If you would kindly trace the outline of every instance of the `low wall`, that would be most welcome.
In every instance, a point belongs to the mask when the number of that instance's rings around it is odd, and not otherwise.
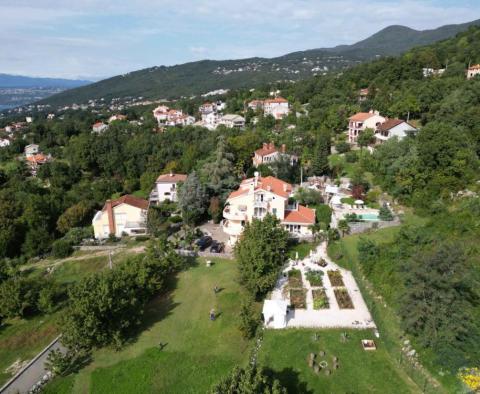
[[[350,222],[349,224],[350,230],[350,234],[355,234],[362,233],[368,231],[372,229],[378,229],[392,227],[397,226],[401,224],[399,219],[391,221],[382,221],[360,222]]]

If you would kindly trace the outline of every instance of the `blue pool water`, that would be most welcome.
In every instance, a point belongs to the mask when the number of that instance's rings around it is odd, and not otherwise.
[[[359,215],[362,220],[369,221],[379,221],[379,219],[378,214],[370,213],[365,213],[367,214],[363,214]]]

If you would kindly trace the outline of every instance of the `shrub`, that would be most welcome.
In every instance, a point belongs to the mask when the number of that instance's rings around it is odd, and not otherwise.
[[[345,154],[345,158],[347,163],[354,163],[358,161],[358,155],[356,151],[350,151]]]
[[[331,216],[332,212],[331,208],[327,205],[323,204],[319,205],[318,204],[315,208],[316,218],[317,222],[326,224],[326,226],[329,226],[331,221]]]
[[[351,147],[350,148],[350,144],[345,141],[339,141],[335,146],[336,151],[341,154],[349,152]]]
[[[260,319],[255,309],[253,301],[251,299],[243,300],[241,307],[239,317],[239,328],[245,338],[250,339],[254,337],[257,329],[260,323]]]
[[[73,251],[72,243],[68,240],[63,238],[54,242],[52,246],[52,253],[54,257],[59,258],[64,258],[70,256]]]
[[[306,273],[306,279],[310,282],[311,286],[322,286],[323,284],[323,275],[324,275],[323,271],[319,270],[317,271],[310,271]]]
[[[319,309],[325,309],[329,308],[329,303],[328,298],[326,294],[325,289],[321,288],[323,289],[313,289],[312,291],[313,301],[313,305],[314,309],[318,310]]]
[[[380,220],[385,221],[392,221],[394,218],[392,213],[388,206],[384,203],[382,207],[380,208],[378,217],[379,217]]]

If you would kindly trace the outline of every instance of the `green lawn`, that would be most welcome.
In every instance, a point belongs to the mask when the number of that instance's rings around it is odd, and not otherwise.
[[[236,264],[230,260],[212,259],[216,263],[208,269],[203,259],[199,259],[199,265],[179,274],[171,294],[160,296],[151,302],[145,314],[145,323],[138,337],[120,351],[105,348],[95,352],[93,362],[71,378],[57,380],[55,384],[59,392],[69,391],[68,387],[73,387],[73,393],[104,393],[108,392],[123,393],[146,393],[151,392],[174,393],[202,393],[207,391],[213,383],[230,371],[234,365],[246,363],[249,355],[250,342],[243,340],[237,326],[237,319],[242,290],[237,282]],[[220,315],[216,321],[210,321],[208,316],[211,308],[215,308]],[[215,284],[222,289],[216,296],[213,291]],[[160,343],[167,344],[162,351],[159,347]]]
[[[309,255],[310,251],[315,249],[318,245],[318,242],[300,242],[290,247],[288,251],[288,256],[293,259],[296,257],[296,253],[298,252],[298,255],[299,259],[302,259]]]
[[[389,355],[383,346],[381,341],[376,339],[377,350],[369,352],[363,350],[360,339],[374,339],[371,330],[322,330],[290,329],[288,330],[265,330],[264,339],[259,356],[259,362],[270,371],[284,385],[288,388],[289,393],[412,393],[420,391],[408,378],[404,373],[393,365]],[[327,369],[331,369],[333,364],[332,357],[338,357],[339,367],[328,377],[322,370],[317,376],[307,363],[307,358],[310,353],[317,353],[318,360],[325,360],[328,364]],[[349,339],[343,343],[340,336],[342,332],[347,332]],[[320,351],[325,351],[325,357],[318,357]],[[318,341],[313,337],[316,332],[319,336]]]

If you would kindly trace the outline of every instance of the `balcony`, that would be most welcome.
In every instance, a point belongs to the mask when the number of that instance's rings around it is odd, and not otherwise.
[[[228,206],[224,208],[223,213],[223,217],[230,220],[239,221],[247,220],[247,213],[246,208],[244,209],[239,209],[235,207]]]
[[[239,224],[230,222],[229,220],[224,220],[222,224],[223,230],[226,234],[233,236],[239,236],[242,232],[244,227]]]
[[[254,208],[265,208],[265,210],[268,206],[268,202],[267,201],[255,200],[254,203]]]

